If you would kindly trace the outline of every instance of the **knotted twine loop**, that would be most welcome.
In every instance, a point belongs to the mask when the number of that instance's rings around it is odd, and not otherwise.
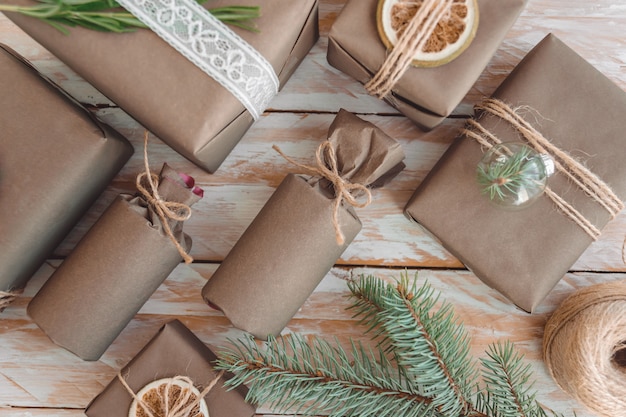
[[[187,205],[182,203],[167,201],[161,198],[158,192],[159,179],[158,175],[152,173],[149,167],[147,148],[149,134],[146,130],[144,133],[144,163],[145,171],[137,175],[136,182],[136,186],[138,190],[147,202],[155,211],[161,222],[165,233],[173,243],[186,264],[192,263],[193,259],[181,245],[174,235],[168,222],[168,219],[176,221],[184,221],[190,218],[191,214],[191,208]],[[148,182],[149,189],[145,188],[143,184],[144,179]]]
[[[582,164],[568,154],[551,143],[537,130],[514,110],[501,100],[489,98],[475,108],[487,112],[508,122],[524,137],[530,146],[538,152],[551,156],[555,164],[555,168],[563,174],[591,198],[602,206],[609,213],[611,220],[624,208],[624,204],[608,185]],[[601,231],[572,206],[550,188],[546,186],[545,193],[563,213],[580,227],[595,241],[599,238]],[[474,139],[487,149],[502,142],[473,118],[467,121],[471,128],[461,131],[465,135]]]
[[[595,285],[578,291],[568,297],[554,313],[546,323],[543,342],[543,351],[544,359],[550,373],[560,387],[598,415],[609,417],[626,416],[626,363],[624,359],[626,352],[626,280]]]
[[[316,151],[316,158],[317,166],[310,166],[299,163],[288,156],[281,151],[278,146],[273,145],[273,149],[277,151],[281,156],[294,165],[306,171],[306,174],[325,178],[332,183],[334,189],[335,195],[333,207],[333,224],[336,236],[336,240],[339,245],[344,245],[345,239],[339,223],[339,209],[343,201],[356,208],[363,208],[369,205],[372,200],[371,191],[364,185],[350,182],[342,178],[338,171],[336,154],[332,144],[329,140],[322,142]],[[360,197],[360,192],[365,195],[367,201],[359,202],[357,198]]]
[[[192,417],[192,412],[197,409],[198,410],[202,400],[218,382],[224,374],[224,371],[220,371],[217,375],[200,393],[195,400],[190,401],[195,394],[192,391],[194,385],[192,380],[185,376],[173,376],[162,391],[156,387],[158,394],[160,409],[154,409],[135,393],[125,380],[120,371],[117,376],[123,386],[145,413],[149,417]],[[179,381],[182,385],[177,393],[178,394],[175,398],[176,392],[171,389],[175,386],[175,381]]]
[[[23,289],[15,289],[17,290],[12,290],[7,292],[3,291],[0,291],[0,312],[4,311],[17,297],[19,294],[23,293]]]
[[[392,50],[387,56],[381,67],[372,79],[364,85],[369,94],[382,98],[386,96],[408,69],[416,53],[424,48],[429,39],[433,34],[439,21],[449,13],[453,4],[454,0],[423,0],[422,5],[412,19]]]

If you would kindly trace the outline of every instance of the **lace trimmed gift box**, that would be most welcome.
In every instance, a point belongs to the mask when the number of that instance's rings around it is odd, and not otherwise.
[[[227,72],[229,78],[221,84],[193,63],[149,29],[142,29],[129,33],[106,33],[71,27],[69,36],[36,19],[12,13],[6,13],[10,19],[145,127],[182,155],[209,172],[216,170],[253,123],[254,117],[231,91],[237,87],[233,85],[239,71],[235,61],[241,59],[240,51],[227,51],[214,61]],[[228,26],[237,38],[248,44],[248,56],[260,55],[271,66],[279,89],[285,84],[318,38],[318,0],[265,0],[261,1],[241,0],[212,0],[203,6],[213,8],[235,5],[260,5],[261,17],[254,20],[259,32]],[[211,53],[198,53],[210,57],[222,47],[221,40],[214,42],[211,30],[201,30],[188,46],[192,49],[213,48]],[[251,78],[245,86],[256,90],[264,86],[254,86]],[[29,0],[16,0],[24,5]]]

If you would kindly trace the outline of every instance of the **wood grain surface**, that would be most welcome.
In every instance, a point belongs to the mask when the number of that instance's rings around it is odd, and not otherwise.
[[[408,199],[453,139],[475,102],[491,93],[523,57],[545,35],[551,31],[626,91],[626,0],[531,0],[472,90],[450,118],[433,131],[423,132],[391,107],[367,95],[362,86],[326,63],[327,34],[345,0],[321,0],[320,11],[321,37],[287,85],[214,175],[200,170],[154,137],[150,143],[150,157],[155,167],[166,161],[177,169],[191,174],[205,191],[205,198],[194,206],[194,215],[184,226],[194,240],[192,265],[181,264],[155,293],[98,362],[85,362],[52,343],[26,315],[25,309],[30,299],[119,192],[134,192],[134,176],[142,169],[141,152],[136,152],[100,198],[30,282],[24,294],[0,316],[0,416],[29,416],[72,417],[82,415],[86,405],[167,321],[178,318],[213,349],[226,344],[227,338],[241,335],[222,314],[206,307],[199,292],[285,175],[294,169],[270,147],[275,144],[301,162],[309,162],[339,108],[347,109],[372,122],[400,142],[406,153],[406,169],[384,189],[374,191],[374,202],[358,212],[364,228],[288,326],[286,331],[315,334],[347,344],[349,338],[364,339],[363,331],[348,312],[346,279],[365,272],[390,280],[404,272],[428,281],[450,301],[472,336],[472,353],[480,357],[489,343],[501,339],[512,339],[533,366],[540,403],[568,416],[592,417],[590,413],[559,389],[548,374],[541,357],[542,329],[551,312],[574,290],[601,282],[626,279],[626,267],[621,249],[626,233],[626,215],[624,211],[605,228],[602,238],[590,246],[533,315],[522,312],[495,291],[487,287],[423,230],[407,220],[401,211]],[[28,58],[41,70],[131,140],[137,151],[142,149],[143,128],[0,14],[0,40]],[[272,410],[261,404],[257,413],[273,417]]]

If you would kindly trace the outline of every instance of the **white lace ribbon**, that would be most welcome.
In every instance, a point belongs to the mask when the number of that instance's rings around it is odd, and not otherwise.
[[[233,94],[251,114],[255,120],[259,118],[278,91],[279,81],[270,63],[249,44],[194,0],[117,0],[120,4],[176,50]]]

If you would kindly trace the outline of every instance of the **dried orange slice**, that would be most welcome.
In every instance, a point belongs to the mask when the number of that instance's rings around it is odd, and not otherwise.
[[[435,30],[426,43],[423,49],[415,54],[412,65],[422,67],[435,67],[448,63],[460,55],[470,44],[475,36],[478,25],[478,6],[476,0],[454,0],[449,13],[437,23]],[[379,0],[377,12],[377,24],[379,35],[387,48],[393,48],[411,20],[422,6],[425,0]]]

